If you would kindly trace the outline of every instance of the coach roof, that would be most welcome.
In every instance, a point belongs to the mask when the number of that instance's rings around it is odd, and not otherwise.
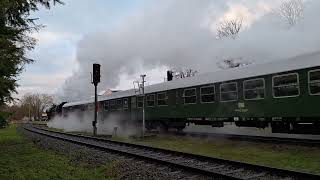
[[[269,62],[270,63],[252,65],[224,70],[214,72],[210,72],[197,75],[197,76],[160,83],[148,86],[145,87],[145,94],[156,92],[166,91],[167,90],[183,88],[201,85],[234,80],[259,76],[284,72],[295,70],[308,68],[318,66],[320,66],[320,51],[316,52],[302,55],[291,58],[284,60]],[[99,101],[101,101],[131,96],[135,95],[135,90],[133,89],[112,93],[111,95],[99,97]],[[65,107],[83,104],[92,103],[93,99],[86,101],[73,102],[65,104],[64,107]]]

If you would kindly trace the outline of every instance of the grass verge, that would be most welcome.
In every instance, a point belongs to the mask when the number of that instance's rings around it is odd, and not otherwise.
[[[16,127],[12,125],[12,126],[0,130],[0,179],[39,179],[43,180],[48,179],[112,179],[109,177],[110,165],[96,167],[85,163],[73,163],[69,157],[50,151],[39,149],[30,141],[16,133]]]
[[[167,149],[202,155],[250,163],[267,166],[280,168],[311,173],[320,174],[320,147],[309,147],[297,145],[285,145],[259,142],[241,141],[232,140],[220,138],[206,138],[208,139],[191,137],[167,136],[157,136],[155,137],[151,137],[143,140],[123,137],[113,137],[112,140],[113,140],[138,144]],[[90,135],[92,134],[77,132],[77,134]]]
[[[253,142],[237,141],[225,139],[206,139],[182,137],[165,136],[163,137],[156,137],[144,140],[121,138],[112,138],[115,140],[145,145],[179,151],[226,159],[239,161],[280,168],[317,174],[320,174],[320,147],[309,147],[294,145],[281,145],[266,143]]]
[[[46,121],[31,121],[32,124],[37,125],[47,125],[48,122]]]

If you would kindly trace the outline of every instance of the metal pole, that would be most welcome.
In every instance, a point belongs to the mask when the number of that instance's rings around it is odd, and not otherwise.
[[[145,79],[146,75],[141,75],[142,81],[142,93],[143,107],[143,118],[142,133],[142,138],[144,138],[145,132],[145,96],[144,87]]]
[[[31,104],[29,104],[29,121],[31,121]]]
[[[94,114],[93,129],[93,135],[96,136],[97,134],[97,125],[96,127],[97,121],[97,115],[98,109],[97,94],[97,85],[93,86],[95,87],[95,107]]]
[[[100,71],[100,66],[102,65],[94,63],[96,64],[93,64],[93,65],[92,82],[90,83],[94,84],[95,90],[95,99],[94,104],[95,102],[94,107],[95,105],[94,112],[94,121],[92,121],[93,129],[93,135],[96,136],[97,134],[97,124],[98,108],[98,103],[97,90],[97,86],[100,81],[100,76],[101,78]]]

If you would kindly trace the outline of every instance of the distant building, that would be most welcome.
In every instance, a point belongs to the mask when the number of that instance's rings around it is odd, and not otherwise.
[[[98,96],[107,96],[112,94],[113,93],[121,91],[122,90],[114,90],[109,89],[105,90],[98,92]],[[90,96],[90,98],[94,98],[94,96]]]
[[[119,92],[121,90],[114,90],[109,89],[102,91],[98,93],[98,96],[105,96],[110,95],[115,92]]]

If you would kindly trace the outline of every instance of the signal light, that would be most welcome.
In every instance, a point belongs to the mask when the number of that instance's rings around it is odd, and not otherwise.
[[[168,72],[167,70],[167,81],[172,81],[173,79],[173,72],[169,70]]]
[[[93,64],[93,84],[96,85],[100,82],[100,76],[101,78],[100,73],[100,66],[102,65],[98,64]]]

